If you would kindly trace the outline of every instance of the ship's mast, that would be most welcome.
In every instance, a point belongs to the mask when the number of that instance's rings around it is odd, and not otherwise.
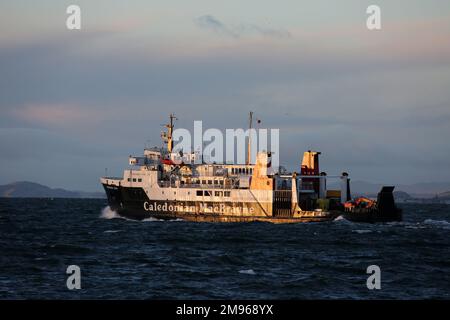
[[[166,134],[164,131],[162,134],[163,141],[167,143],[167,149],[169,153],[171,153],[173,148],[173,142],[172,137],[174,126],[174,120],[178,120],[172,112],[169,116],[170,121],[168,122],[170,123],[165,126],[168,129]]]
[[[248,140],[247,155],[247,159],[246,164],[249,165],[251,161],[251,138],[252,134],[251,133],[252,125],[253,113],[254,112],[250,111],[249,116],[249,135]]]

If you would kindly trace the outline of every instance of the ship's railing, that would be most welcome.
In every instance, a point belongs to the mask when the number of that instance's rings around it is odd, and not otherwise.
[[[110,185],[115,186],[120,186],[121,184],[122,178],[116,177],[103,177],[100,179],[102,184]]]
[[[184,184],[166,181],[159,181],[158,184],[160,187],[167,188],[186,188],[207,189],[238,189],[240,185],[234,184],[195,184],[191,183],[187,184]]]

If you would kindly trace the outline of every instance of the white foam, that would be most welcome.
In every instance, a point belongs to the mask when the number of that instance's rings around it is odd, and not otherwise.
[[[333,220],[334,222],[347,223],[352,223],[352,222],[344,218],[345,217],[341,215],[339,216]]]
[[[149,222],[160,221],[164,221],[163,219],[159,219],[154,217],[148,217],[150,218],[146,218],[141,221],[145,222]]]
[[[108,205],[107,207],[103,208],[101,213],[100,218],[107,219],[113,219],[122,218],[117,212],[112,210]]]
[[[244,274],[252,275],[256,275],[256,272],[254,270],[250,269],[246,269],[244,270],[239,270],[239,273]]]
[[[140,264],[135,267],[140,268],[148,266],[148,264],[146,263],[142,263],[144,264]]]
[[[370,233],[374,231],[371,230],[367,230],[364,229],[360,230],[353,230],[353,232],[360,234]]]
[[[104,233],[115,233],[123,231],[121,230],[108,230],[104,231]]]
[[[114,211],[108,206],[104,208],[103,207],[101,214],[100,213],[100,218],[105,219],[122,219],[130,221],[139,222],[139,220],[131,219],[122,216],[115,211]],[[141,220],[143,222],[149,222],[170,221],[183,221],[185,220],[179,218],[171,220],[158,219],[158,218],[153,217],[149,217]],[[104,231],[108,233],[111,232],[119,232],[120,230],[117,231],[111,230]]]

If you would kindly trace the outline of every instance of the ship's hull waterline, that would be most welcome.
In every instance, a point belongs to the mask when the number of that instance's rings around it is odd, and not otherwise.
[[[109,207],[118,214],[123,217],[136,220],[142,220],[152,218],[163,220],[174,220],[178,219],[195,222],[208,222],[217,223],[222,222],[236,223],[245,222],[266,222],[278,224],[289,223],[324,222],[333,220],[343,213],[339,211],[318,212],[314,211],[303,211],[301,215],[296,215],[295,217],[288,213],[276,216],[268,215],[258,203],[246,203],[232,202],[217,203],[194,201],[153,200],[148,198],[143,190],[137,194],[137,198],[131,199],[125,187],[112,187],[104,185],[108,200]]]

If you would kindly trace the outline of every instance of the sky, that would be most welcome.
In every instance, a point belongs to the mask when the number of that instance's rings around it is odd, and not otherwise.
[[[53,187],[91,191],[102,190],[98,178],[106,173],[119,177],[128,166],[128,156],[141,154],[145,146],[161,146],[160,133],[169,113],[174,112],[178,116],[177,127],[192,129],[194,120],[202,120],[204,128],[246,128],[248,111],[253,111],[264,127],[280,129],[280,162],[290,169],[298,171],[303,151],[310,149],[321,151],[321,169],[332,175],[347,171],[353,179],[380,183],[409,184],[419,182],[449,182],[450,175],[450,2],[446,0],[423,0],[267,1],[258,0],[124,1],[40,1],[2,0],[0,4],[0,184],[25,180],[37,182]],[[376,3],[381,9],[381,30],[371,31],[366,28],[366,7]],[[68,30],[66,9],[71,3],[81,7],[81,30]]]

